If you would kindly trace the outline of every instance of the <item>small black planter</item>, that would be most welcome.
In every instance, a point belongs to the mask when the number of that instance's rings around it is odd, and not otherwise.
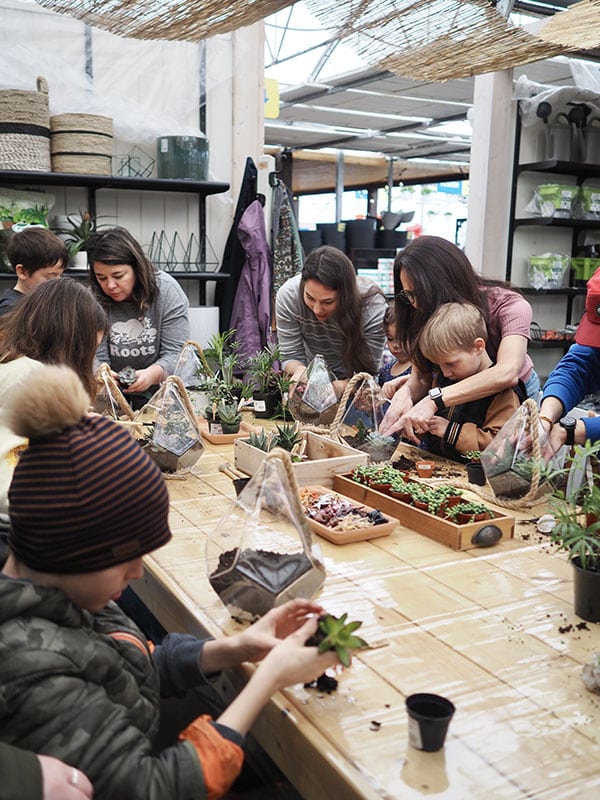
[[[585,620],[592,622],[600,622],[600,572],[582,568],[579,557],[575,557],[571,559],[574,569],[574,610],[576,615]]]
[[[264,393],[259,391],[254,391],[252,396],[254,404],[254,416],[257,418],[265,419],[273,417],[280,395],[278,391]]]
[[[467,476],[470,483],[483,486],[486,482],[486,477],[481,462],[475,461],[467,462]]]

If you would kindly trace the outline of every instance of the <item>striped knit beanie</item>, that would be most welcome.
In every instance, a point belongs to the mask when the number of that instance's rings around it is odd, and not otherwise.
[[[9,492],[9,511],[11,526],[9,545],[17,558],[30,568],[42,572],[72,574],[102,570],[137,558],[167,543],[171,537],[168,522],[168,493],[161,471],[125,429],[107,418],[85,414],[89,400],[77,376],[67,367],[39,367],[11,400],[10,419],[16,434],[29,436],[29,446],[23,452],[15,469]],[[83,397],[83,407],[73,400],[73,379]]]

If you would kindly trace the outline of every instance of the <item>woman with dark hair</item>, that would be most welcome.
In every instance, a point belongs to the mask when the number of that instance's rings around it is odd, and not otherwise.
[[[106,332],[108,323],[104,311],[89,289],[73,279],[63,278],[42,283],[26,294],[13,310],[0,319],[0,412],[3,408],[17,385],[27,379],[30,373],[42,364],[69,366],[76,372],[90,396],[95,397],[94,358],[98,344]],[[26,441],[14,435],[0,423],[0,513],[6,513],[8,489],[16,461],[16,454]]]
[[[388,434],[398,431],[414,442],[418,442],[421,434],[427,431],[429,420],[444,409],[492,395],[523,382],[528,397],[537,397],[541,385],[527,351],[532,317],[532,308],[523,296],[502,283],[483,279],[476,274],[470,262],[459,247],[437,236],[419,236],[397,255],[394,266],[395,282],[400,289],[396,297],[396,333],[398,341],[409,351],[414,365],[410,377],[398,379],[397,388],[381,428],[381,433]],[[419,346],[419,336],[429,318],[440,305],[452,302],[471,303],[481,310],[488,328],[487,352],[494,363],[489,369],[443,388],[431,388],[434,365],[422,356]]]
[[[125,389],[134,408],[141,406],[163,380],[173,372],[179,352],[189,336],[188,303],[187,297],[175,279],[163,271],[157,271],[133,236],[125,228],[116,227],[101,232],[95,237],[88,251],[92,289],[105,309],[109,320],[109,329],[97,352],[97,360],[108,364],[115,375],[127,365],[136,371],[136,381]]]
[[[321,354],[337,380],[336,390],[340,391],[345,381],[355,373],[363,371],[377,375],[382,355],[384,342],[383,318],[386,310],[386,300],[379,287],[368,279],[357,277],[351,261],[342,251],[330,246],[323,246],[312,251],[306,259],[302,273],[287,280],[276,294],[276,319],[278,339],[284,371],[295,380],[300,376],[306,366],[316,354]]]

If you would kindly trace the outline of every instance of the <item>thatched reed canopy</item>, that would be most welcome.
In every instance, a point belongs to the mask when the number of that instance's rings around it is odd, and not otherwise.
[[[583,50],[600,47],[600,0],[585,0],[572,6],[568,10],[556,14],[543,24],[538,34],[541,39],[548,42],[555,43],[571,48],[579,48]]]
[[[575,48],[542,40],[521,28],[513,25],[486,0],[341,0],[336,3],[335,15],[331,15],[331,8],[321,0],[306,0],[306,4],[332,36],[340,39],[357,51],[370,64],[413,79],[431,81],[444,81],[512,67],[560,54]]]
[[[166,3],[155,0],[37,0],[38,4],[55,12],[75,17],[92,26],[126,37],[148,40],[198,41],[219,34],[228,32],[257,22],[292,4],[293,0],[180,0],[176,2]]]

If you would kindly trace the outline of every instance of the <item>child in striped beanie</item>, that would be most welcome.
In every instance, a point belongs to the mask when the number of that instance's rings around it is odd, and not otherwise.
[[[41,366],[30,372],[26,383],[18,384],[6,407],[9,428],[30,440],[16,467],[9,493],[9,556],[0,574],[0,742],[52,756],[74,767],[72,783],[84,772],[93,785],[95,800],[160,798],[164,800],[215,800],[226,793],[242,768],[245,735],[272,694],[290,684],[311,682],[338,661],[336,655],[304,644],[315,633],[322,608],[309,600],[297,599],[271,610],[255,624],[231,636],[202,640],[190,635],[170,633],[154,649],[116,603],[129,581],[143,576],[142,556],[169,541],[168,496],[162,473],[124,428],[111,420],[87,412],[90,400],[77,376],[67,367]],[[244,688],[215,721],[207,714],[206,700],[217,697],[208,676],[243,662],[260,662]],[[166,746],[160,710],[162,698],[181,698],[175,741]],[[18,785],[11,796],[27,797]]]

